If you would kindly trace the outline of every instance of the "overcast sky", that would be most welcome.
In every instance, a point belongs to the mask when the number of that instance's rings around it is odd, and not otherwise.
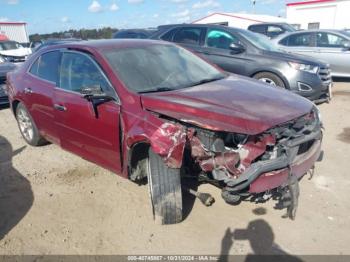
[[[62,0],[58,1],[54,0],[0,0],[0,21],[23,21],[28,23],[28,28],[29,34],[36,33],[47,33],[69,29],[92,28],[97,28],[106,26],[110,26],[118,28],[134,28],[153,27],[161,24],[190,22],[194,20],[207,15],[211,12],[236,12],[253,13],[252,0]],[[285,15],[285,0],[256,0],[256,14]]]

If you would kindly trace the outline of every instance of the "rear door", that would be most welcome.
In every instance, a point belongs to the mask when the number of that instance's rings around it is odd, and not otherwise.
[[[316,35],[316,43],[318,58],[330,64],[330,66],[333,75],[341,76],[350,75],[350,50],[343,47],[343,44],[349,41],[345,37],[336,34],[325,32],[317,32]]]
[[[317,56],[316,51],[317,51],[315,45],[315,33],[311,32],[306,32],[304,34],[303,32],[299,33],[293,34],[283,39],[279,42],[282,46],[280,47],[288,52],[297,53],[310,56],[315,57]]]
[[[215,28],[209,28],[206,35],[205,42],[203,49],[203,53],[206,59],[222,68],[223,70],[234,73],[239,74],[245,75],[247,72],[246,67],[249,66],[250,60],[246,55],[246,52],[236,53],[230,49],[230,45],[233,43],[244,45],[241,41],[239,36],[224,30]]]
[[[94,87],[99,86],[106,93],[119,101],[117,95],[103,71],[93,58],[88,54],[72,51],[65,51],[62,55],[62,60],[60,70],[60,76],[59,87],[55,89],[54,96],[55,120],[60,136],[61,144],[63,148],[100,165],[117,173],[121,171],[119,132],[120,103],[113,101],[100,104],[97,108],[98,115],[96,116],[92,103],[83,98],[81,91],[83,87]]]
[[[57,130],[54,125],[54,113],[52,99],[54,91],[58,83],[59,75],[59,68],[61,56],[60,51],[51,51],[41,55],[30,67],[24,81],[25,103],[26,106],[30,112],[41,134],[45,136],[49,140],[54,143],[58,144],[60,143]]]

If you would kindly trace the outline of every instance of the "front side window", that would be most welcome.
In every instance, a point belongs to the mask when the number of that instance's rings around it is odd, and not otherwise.
[[[348,41],[344,38],[340,36],[334,34],[322,32],[316,34],[316,39],[317,47],[321,47],[338,48],[342,48],[345,42],[347,42]]]
[[[179,43],[190,44],[194,44],[199,45],[200,41],[200,37],[202,32],[202,29],[200,28],[183,28],[176,32],[176,33],[174,36],[173,41]]]
[[[144,47],[131,47],[119,49],[105,50],[103,53],[114,71],[123,82],[129,90],[140,93],[161,90],[172,90],[184,88],[199,84],[203,82],[213,81],[226,76],[219,70],[185,49],[174,45],[154,44]]]
[[[59,72],[61,53],[58,51],[54,51],[43,54],[39,57],[32,65],[29,71],[31,74],[36,76],[40,78],[54,83],[57,85],[58,83],[59,76]]]
[[[60,81],[60,87],[66,90],[80,93],[84,87],[100,87],[103,91],[107,93],[112,92],[109,84],[105,77],[97,65],[93,61],[93,60],[86,55],[72,52],[73,53],[68,52],[63,54],[61,66]]]
[[[288,46],[311,46],[312,44],[312,34],[310,33],[300,33],[302,34],[297,34],[293,35],[288,38]]]
[[[209,47],[211,47],[223,49],[230,49],[230,45],[233,43],[239,43],[239,39],[228,33],[224,31],[215,29],[210,29],[212,30],[209,30],[207,35],[206,44]]]

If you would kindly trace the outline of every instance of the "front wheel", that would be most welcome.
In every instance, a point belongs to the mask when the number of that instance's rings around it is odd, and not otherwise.
[[[178,223],[182,221],[182,199],[181,184],[180,169],[175,169],[167,167],[162,158],[149,149],[148,172],[148,182],[153,211],[154,218],[157,224],[174,224]]]
[[[252,77],[258,80],[263,82],[272,86],[276,86],[280,87],[285,88],[285,85],[283,81],[280,77],[273,73],[267,72],[260,72],[262,73],[258,73]]]
[[[40,134],[30,114],[24,105],[25,104],[19,103],[16,109],[16,117],[20,131],[23,137],[27,143],[33,146],[38,146],[43,145],[48,142],[46,142],[46,141]]]

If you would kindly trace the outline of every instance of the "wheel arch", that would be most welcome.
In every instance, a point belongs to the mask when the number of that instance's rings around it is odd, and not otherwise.
[[[146,170],[144,165],[148,158],[148,151],[151,146],[150,142],[146,140],[142,140],[142,141],[135,142],[130,148],[128,152],[127,170],[128,178],[129,179],[133,181],[137,181],[142,180],[147,176]]]
[[[254,78],[254,76],[260,73],[270,73],[274,74],[280,78],[283,82],[285,86],[286,89],[290,89],[289,81],[287,79],[282,73],[277,70],[275,70],[270,68],[268,69],[261,69],[257,70],[250,74],[250,77],[253,78]]]

